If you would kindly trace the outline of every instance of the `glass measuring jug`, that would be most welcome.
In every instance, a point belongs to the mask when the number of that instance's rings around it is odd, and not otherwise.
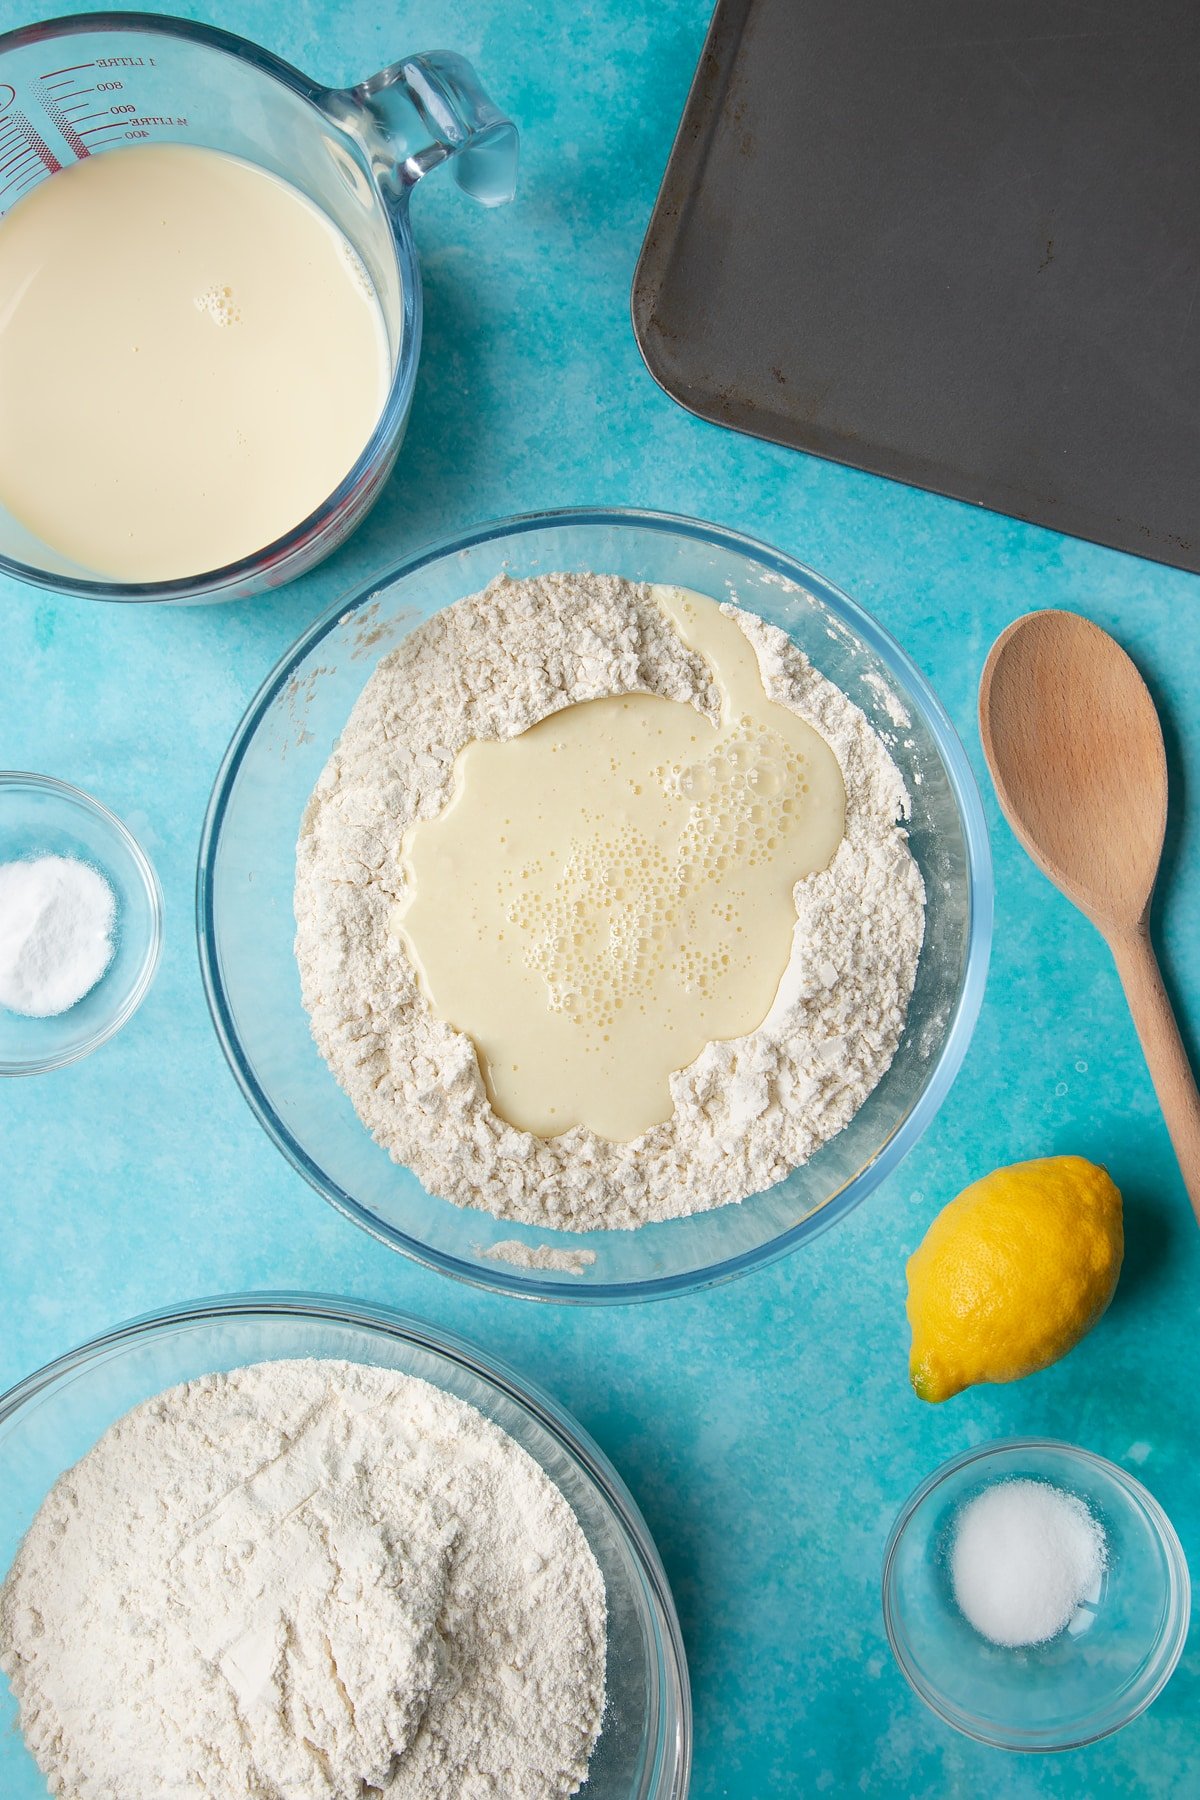
[[[322,87],[256,44],[219,29],[153,14],[100,13],[63,18],[0,35],[0,217],[45,179],[72,162],[139,144],[177,142],[226,152],[274,174],[305,194],[337,225],[358,254],[375,288],[388,339],[391,379],[383,409],[368,442],[335,491],[287,534],[234,564],[177,580],[132,584],[102,580],[42,544],[0,505],[0,569],[22,580],[91,598],[131,602],[236,599],[291,580],[327,555],[348,535],[376,498],[397,457],[410,409],[421,340],[422,302],[420,271],[409,219],[410,195],[420,177],[447,160],[463,192],[487,207],[512,198],[517,162],[517,130],[484,93],[469,62],[444,50],[403,59],[345,90]]]

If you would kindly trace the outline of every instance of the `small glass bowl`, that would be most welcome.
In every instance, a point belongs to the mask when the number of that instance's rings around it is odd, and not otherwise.
[[[133,1406],[178,1383],[259,1361],[292,1358],[341,1358],[393,1369],[422,1379],[474,1406],[512,1437],[542,1467],[572,1508],[604,1576],[608,1608],[607,1695],[603,1724],[580,1800],[685,1800],[691,1761],[691,1703],[683,1644],[665,1573],[636,1503],[603,1453],[555,1401],[466,1341],[384,1308],[317,1295],[260,1294],[209,1300],[131,1321],[63,1356],[0,1397],[0,1571],[6,1570],[53,1481],[90,1449],[107,1427]],[[47,1788],[16,1727],[16,1703],[0,1677],[0,1792],[6,1800],[46,1800]]]
[[[531,1299],[595,1303],[651,1299],[726,1280],[783,1255],[848,1213],[891,1172],[934,1119],[962,1062],[981,1004],[991,935],[992,877],[986,826],[972,771],[953,727],[926,681],[891,637],[855,603],[784,553],[705,522],[632,511],[570,510],[486,523],[420,552],[312,625],[269,676],[239,726],[217,777],[199,849],[197,915],[201,968],[218,1037],[237,1080],[264,1128],[296,1169],[337,1208],[388,1244],[443,1272]],[[482,589],[503,570],[515,578],[562,571],[606,571],[632,580],[676,584],[740,603],[783,629],[862,710],[887,744],[911,794],[910,844],[926,883],[925,939],[903,1037],[891,1066],[855,1117],[801,1168],[743,1203],[629,1229],[572,1233],[512,1223],[432,1196],[372,1139],[315,1047],[299,990],[293,908],[296,842],[304,807],[359,694],[379,659],[440,608]]]
[[[0,1076],[34,1075],[80,1060],[113,1036],[132,1015],[149,989],[158,964],[162,938],[162,895],[154,869],[133,836],[115,815],[83,791],[46,775],[0,771],[0,863],[51,855],[80,859],[99,870],[112,887],[116,901],[113,956],[102,978],[76,1005],[52,1017],[27,1017],[0,1006]]]
[[[892,1528],[884,1558],[883,1609],[888,1638],[902,1672],[919,1697],[953,1727],[978,1741],[1007,1750],[1044,1752],[1079,1748],[1121,1729],[1146,1709],[1166,1685],[1183,1652],[1190,1617],[1190,1583],[1185,1556],[1169,1519],[1143,1486],[1116,1465],[1083,1449],[1050,1440],[1018,1439],[998,1442],[965,1453],[940,1467],[911,1495]],[[1050,1642],[1017,1650],[991,1644],[966,1621],[954,1601],[949,1564],[955,1521],[962,1506],[995,1482],[1015,1478],[1041,1479],[1079,1497],[1103,1526],[1109,1560],[1097,1600],[1084,1603],[1068,1627]]]

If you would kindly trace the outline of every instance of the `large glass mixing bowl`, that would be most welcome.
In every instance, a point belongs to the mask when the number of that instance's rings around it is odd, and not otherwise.
[[[779,552],[707,523],[637,512],[571,511],[487,523],[420,553],[314,624],[277,666],[248,709],[219,771],[200,846],[197,927],[203,975],[217,1032],[238,1082],[265,1129],[297,1170],[348,1216],[393,1246],[440,1270],[512,1293],[569,1301],[631,1300],[666,1295],[730,1277],[785,1253],[847,1213],[892,1171],[934,1118],[960,1065],[982,1001],[993,915],[990,853],[979,795],[962,747],[929,685],[892,639],[868,614],[808,569]],[[295,845],[302,810],[354,702],[379,658],[436,610],[483,587],[503,569],[513,576],[590,569],[732,598],[781,627],[865,713],[886,742],[912,794],[911,842],[928,890],[925,941],[903,1039],[890,1070],[846,1128],[777,1186],[742,1203],[630,1231],[575,1234],[518,1226],[431,1196],[369,1136],[311,1040],[293,950]],[[516,1266],[506,1258],[514,1242],[528,1252],[585,1252],[570,1271]]]
[[[0,1397],[0,1579],[51,1484],[124,1412],[165,1389],[204,1374],[281,1358],[337,1358],[393,1369],[429,1382],[475,1407],[518,1442],[552,1479],[572,1508],[602,1571],[608,1608],[607,1695],[602,1729],[579,1800],[685,1800],[692,1754],[690,1692],[678,1621],[660,1559],[634,1501],[608,1459],[556,1402],[469,1343],[390,1310],[321,1296],[266,1294],[212,1300],[133,1321],[63,1356]],[[0,1792],[6,1800],[47,1800],[48,1789],[15,1727],[16,1705],[0,1675]]]

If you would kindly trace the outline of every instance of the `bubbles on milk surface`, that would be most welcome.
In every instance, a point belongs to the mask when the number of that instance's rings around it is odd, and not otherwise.
[[[616,825],[598,818],[590,834],[574,838],[556,875],[539,858],[521,868],[507,890],[506,917],[524,937],[524,965],[543,979],[550,1011],[568,1014],[577,1027],[606,1028],[627,1005],[647,1012],[646,989],[707,997],[732,964],[729,947],[704,949],[697,942],[698,910],[715,911],[735,935],[744,935],[733,904],[743,893],[711,893],[740,868],[753,869],[769,862],[801,818],[806,758],[773,732],[744,716],[729,733],[692,760],[655,765],[646,781],[661,801],[659,827],[652,835],[627,822]],[[633,797],[644,798],[643,782],[630,775],[626,783]],[[620,758],[609,757],[610,775],[621,777]]]
[[[229,285],[213,285],[197,296],[194,303],[198,310],[207,314],[218,327],[226,328],[242,322],[242,314],[235,297],[234,290]]]
[[[743,1200],[806,1161],[854,1115],[900,1044],[922,940],[924,881],[904,839],[905,784],[860,710],[812,667],[773,625],[700,596],[585,570],[516,579],[506,573],[405,635],[372,676],[311,799],[297,847],[297,964],[317,1046],[375,1139],[431,1191],[461,1206],[564,1231],[622,1230]],[[553,885],[577,846],[591,855],[606,800],[614,802],[608,830],[657,835],[637,809],[655,804],[654,769],[674,770],[688,801],[707,797],[703,754],[749,715],[804,753],[807,822],[774,868],[739,866],[724,885],[705,881],[709,934],[703,943],[679,928],[680,979],[697,984],[728,953],[735,978],[712,981],[700,1004],[672,978],[658,997],[629,975],[643,933],[602,921],[625,961],[624,1002],[606,1026],[577,1025],[563,968],[554,993],[525,959],[535,939],[508,909]],[[640,710],[650,715],[635,765],[613,738]],[[392,850],[381,865],[362,857],[364,831]],[[549,936],[547,964],[584,948]],[[769,767],[751,783],[772,799]]]
[[[734,729],[694,764],[656,769],[655,774],[667,794],[676,793],[689,800],[689,812],[680,840],[680,862],[690,880],[716,881],[732,866],[743,863],[752,869],[771,859],[783,836],[797,824],[808,789],[805,757],[772,731],[756,727],[752,718],[743,715]]]
[[[748,638],[711,600],[660,589],[662,613],[710,670],[720,703],[717,717],[673,698],[636,689],[583,701],[548,715],[514,738],[472,740],[458,753],[453,796],[440,814],[411,828],[402,851],[407,892],[394,917],[433,1009],[473,1039],[492,1108],[509,1122],[547,1138],[582,1123],[613,1141],[629,1141],[672,1114],[671,1072],[687,1067],[707,1044],[752,1032],[767,1015],[788,960],[796,924],[795,883],[828,865],[842,837],[846,794],[836,755],[812,725],[769,699]]]

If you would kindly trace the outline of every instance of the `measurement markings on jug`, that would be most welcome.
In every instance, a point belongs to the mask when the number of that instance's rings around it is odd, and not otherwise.
[[[66,106],[77,99],[72,75],[68,74],[57,78],[51,85],[47,85],[48,78],[43,77],[40,98],[43,111],[50,122],[60,134],[77,159],[86,158],[90,153],[78,129],[78,122],[67,115]]]
[[[7,113],[0,128],[0,198],[10,194],[15,198],[44,173],[53,173],[63,166],[20,109]]]
[[[154,128],[186,129],[190,121],[184,116],[140,114],[136,100],[118,100],[81,112],[89,97],[127,92],[125,81],[118,78],[98,81],[91,87],[78,86],[76,74],[60,72],[57,76],[42,76],[39,98],[44,111],[79,161],[89,156],[100,146],[93,140],[102,137],[111,142],[120,135],[131,141],[145,140]],[[110,67],[119,61],[122,66],[139,66],[145,59],[107,59],[99,63],[80,66],[83,70]]]

